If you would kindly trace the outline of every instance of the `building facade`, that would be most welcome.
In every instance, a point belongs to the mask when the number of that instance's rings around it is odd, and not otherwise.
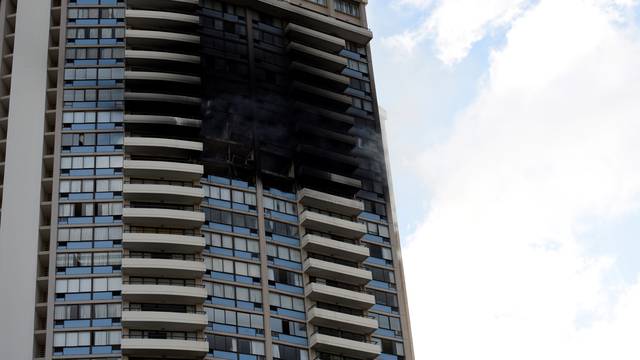
[[[151,359],[306,360],[414,360],[400,250],[385,152],[384,131],[377,105],[364,0],[0,0],[0,8],[0,256],[0,333],[2,359],[147,360]]]

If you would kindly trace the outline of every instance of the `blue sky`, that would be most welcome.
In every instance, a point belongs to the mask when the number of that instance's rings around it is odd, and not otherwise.
[[[632,334],[640,333],[640,140],[640,33],[637,0],[373,0],[368,5],[369,23],[375,34],[373,49],[375,73],[380,105],[387,111],[387,130],[407,281],[417,359],[575,359],[639,359],[640,351]]]

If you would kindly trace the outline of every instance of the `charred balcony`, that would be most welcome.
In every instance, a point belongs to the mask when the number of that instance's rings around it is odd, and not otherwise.
[[[343,147],[348,151],[352,150],[358,143],[357,138],[349,134],[331,129],[327,128],[326,125],[306,121],[304,122],[299,122],[296,126],[297,136],[301,142],[317,143],[318,142],[328,142],[330,147],[339,146]]]
[[[327,52],[336,54],[346,47],[346,41],[336,36],[331,35],[300,25],[294,23],[290,23],[285,27],[285,32],[289,39],[291,39]]]
[[[191,119],[201,119],[200,102],[200,98],[196,97],[157,93],[147,93],[127,92],[125,95],[125,104],[127,115],[141,115],[164,116]]]
[[[295,42],[290,42],[287,48],[292,60],[330,72],[335,73],[341,72],[347,65],[347,61],[345,58]]]
[[[337,74],[298,62],[292,62],[289,68],[290,74],[293,78],[300,81],[320,88],[339,93],[342,93],[349,85],[349,78],[345,76]]]
[[[323,191],[344,196],[353,196],[361,189],[362,185],[361,180],[329,171],[317,168],[311,164],[309,165],[305,164],[297,166],[296,171],[296,177],[303,183],[310,187]]]
[[[316,106],[341,113],[343,113],[351,107],[352,101],[351,97],[343,94],[328,90],[309,84],[296,81],[292,84],[291,91],[291,96],[295,99]]]

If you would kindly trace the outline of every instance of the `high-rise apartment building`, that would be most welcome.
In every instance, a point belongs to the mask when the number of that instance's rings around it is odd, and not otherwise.
[[[400,252],[368,42],[373,38],[366,21],[366,0],[0,0],[0,279],[0,358],[8,360],[39,359],[109,360],[190,359],[267,360],[414,360]]]

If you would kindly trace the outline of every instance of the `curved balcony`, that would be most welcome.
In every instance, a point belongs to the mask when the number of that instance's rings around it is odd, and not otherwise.
[[[124,147],[127,154],[160,156],[174,156],[181,153],[196,152],[201,152],[203,149],[203,143],[194,141],[172,139],[168,138],[154,137],[124,137]]]
[[[333,53],[337,53],[346,47],[346,43],[343,39],[327,34],[293,23],[289,23],[285,29],[285,32],[289,39],[290,39],[304,43],[316,48]]]
[[[197,27],[199,24],[199,16],[191,15],[175,12],[163,11],[143,10],[127,9],[126,12],[127,25],[133,28],[152,29],[166,29],[177,30],[186,28],[188,29]]]
[[[347,314],[330,310],[313,307],[306,313],[310,323],[316,326],[345,330],[346,331],[359,334],[370,334],[378,329],[378,323],[376,319],[366,317]]]
[[[147,258],[132,258],[124,257],[122,260],[122,270],[125,275],[149,277],[162,277],[183,278],[187,279],[192,278],[201,277],[206,270],[203,260],[185,260],[169,259]]]
[[[332,72],[337,73],[343,70],[347,65],[347,59],[330,53],[294,42],[290,42],[286,49],[293,54],[294,58],[301,62]]]
[[[299,172],[300,176],[305,177],[310,177],[337,184],[345,188],[350,188],[355,191],[359,190],[362,186],[362,181],[357,179],[334,173],[324,170],[304,165],[299,168]]]
[[[147,114],[149,115],[137,114],[126,114],[124,117],[124,122],[127,124],[142,124],[165,125],[182,126],[200,128],[202,121],[198,119],[171,116],[157,115]]]
[[[381,351],[380,345],[366,342],[361,342],[334,336],[316,333],[310,336],[310,347],[317,351],[337,354],[356,359],[371,360],[375,359],[380,355]]]
[[[205,246],[205,241],[204,237],[197,236],[181,235],[158,233],[123,233],[123,248],[135,251],[164,251],[176,253],[194,253],[202,251]]]
[[[326,147],[324,148],[313,145],[305,144],[299,144],[297,147],[298,152],[309,155],[309,158],[316,159],[324,159],[323,162],[326,161],[328,168],[344,169],[348,169],[352,172],[362,165],[360,160],[352,154],[345,154],[334,150],[330,147]],[[311,160],[310,163],[314,163],[316,161]]]
[[[321,88],[310,84],[304,83],[298,81],[294,81],[292,85],[293,90],[295,94],[306,94],[306,98],[315,99],[321,98],[325,101],[341,109],[345,110],[352,105],[352,97],[339,93]]]
[[[358,309],[366,310],[375,305],[375,299],[373,295],[355,291],[340,288],[319,283],[309,283],[305,288],[305,296],[314,301],[318,301]]]
[[[125,71],[125,80],[152,81],[172,82],[185,84],[196,85],[200,85],[200,78],[195,76],[184,75],[171,73],[150,71]]]
[[[176,48],[197,48],[200,43],[200,38],[199,36],[173,32],[149,30],[126,29],[125,35],[127,39],[127,46],[139,47],[146,50],[153,49],[158,50]]]
[[[150,64],[154,64],[159,61],[176,63],[193,64],[199,64],[201,60],[199,56],[159,51],[135,50],[127,49],[125,52],[125,56],[128,65]]]
[[[156,9],[179,10],[192,10],[197,9],[199,4],[199,0],[128,0],[126,4],[130,7],[149,9]]]
[[[130,302],[145,303],[187,304],[202,304],[208,295],[204,287],[196,286],[162,285],[164,284],[128,284],[124,283],[122,289],[122,293],[123,299]]]
[[[340,259],[345,260],[358,262],[363,261],[370,256],[370,252],[368,248],[364,246],[352,244],[345,242],[331,239],[317,235],[307,234],[302,239],[302,248],[309,252],[315,253]]]
[[[208,321],[207,316],[204,312],[198,313],[185,313],[177,312],[125,310],[122,311],[121,320],[123,326],[131,329],[160,330],[170,329],[173,331],[194,331],[201,330],[207,326]]]
[[[209,349],[208,341],[200,340],[162,339],[146,338],[133,338],[123,337],[121,344],[122,353],[126,355],[140,356],[169,357],[177,359],[188,359],[201,358],[205,356]]]
[[[290,69],[296,78],[304,82],[308,82],[311,84],[317,84],[321,87],[342,93],[350,84],[350,80],[348,77],[311,66],[293,61],[290,66]]]
[[[328,139],[332,141],[336,141],[348,146],[349,148],[353,149],[357,146],[358,142],[357,137],[352,134],[334,130],[324,128],[325,124],[303,123],[296,123],[296,130],[315,137],[320,137]]]
[[[307,228],[322,232],[331,234],[350,239],[360,239],[366,232],[366,226],[363,224],[314,212],[305,209],[300,216],[300,221],[301,225]]]
[[[169,94],[157,93],[149,93],[129,92],[125,92],[124,97],[126,101],[156,102],[165,103],[171,103],[196,106],[196,105],[200,106],[201,100],[199,97],[194,97],[190,96]]]
[[[138,226],[179,228],[193,228],[202,226],[205,219],[204,213],[199,211],[180,210],[160,208],[134,208],[128,207],[123,209],[122,219],[125,224]]]
[[[175,204],[198,204],[202,201],[204,194],[202,188],[198,188],[182,186],[158,184],[124,184],[123,189],[123,195],[125,199],[134,201],[149,202],[160,202],[162,201]]]
[[[328,261],[321,260],[313,258],[307,258],[304,262],[303,267],[303,271],[310,276],[318,277],[326,279],[339,281],[344,283],[356,285],[364,285],[373,279],[370,271],[349,266],[343,265]]]
[[[334,111],[303,102],[294,102],[294,107],[298,109],[315,115],[320,117],[329,119],[336,122],[342,123],[348,126],[353,126],[355,123],[355,119],[353,116],[349,115],[339,112]]]
[[[364,206],[363,202],[354,199],[350,199],[330,194],[307,188],[298,191],[297,197],[299,202],[305,206],[319,209],[354,217],[364,211]]]
[[[140,160],[124,160],[124,172],[126,176],[138,178],[166,179],[170,180],[191,181],[200,180],[204,171],[203,165],[184,163],[160,161]]]

